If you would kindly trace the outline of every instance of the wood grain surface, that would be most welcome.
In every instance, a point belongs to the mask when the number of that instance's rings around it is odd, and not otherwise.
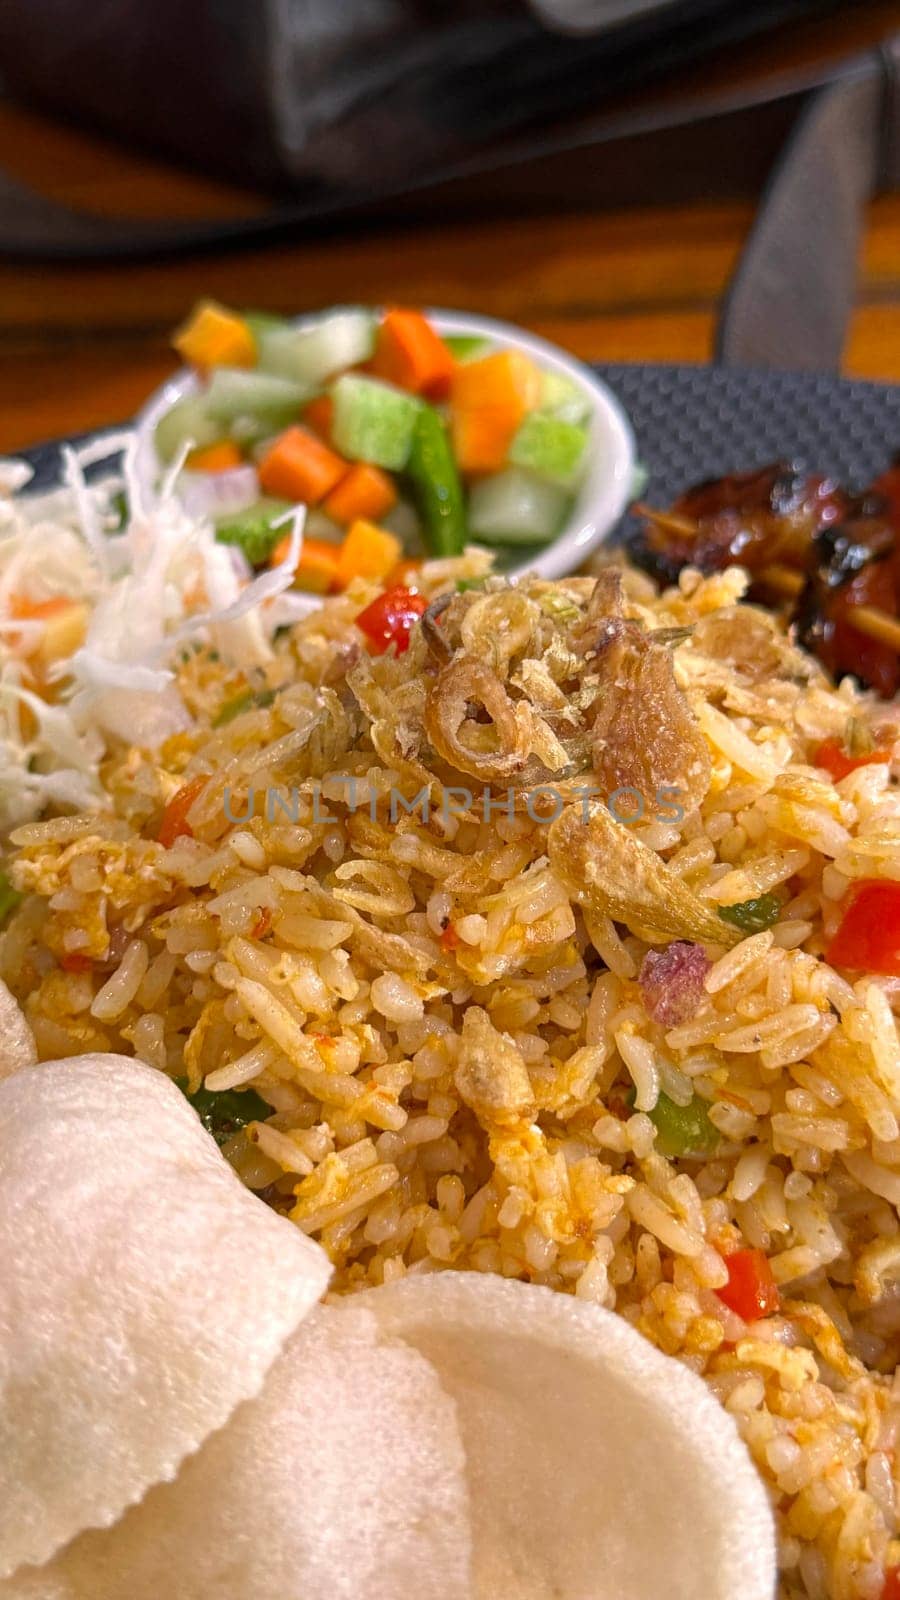
[[[487,221],[481,220],[366,232],[152,261],[61,265],[3,262],[0,239],[0,451],[126,418],[175,365],[166,337],[196,297],[207,294],[235,304],[289,312],[363,298],[475,309],[521,322],[589,360],[702,361],[709,359],[724,291],[753,218],[752,204],[736,201]],[[7,170],[52,198],[99,215],[229,217],[262,209],[262,197],[163,164],[20,108],[0,103],[0,151]],[[862,251],[857,301],[845,352],[846,373],[900,382],[900,196],[882,196],[870,206]],[[900,3],[846,5],[835,15],[783,31],[716,67],[725,86],[739,73],[753,80],[865,46],[900,28]],[[688,92],[692,82],[686,75],[671,92]]]

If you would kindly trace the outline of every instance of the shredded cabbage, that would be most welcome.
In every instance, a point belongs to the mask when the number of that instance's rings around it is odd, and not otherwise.
[[[170,473],[151,505],[142,500],[136,468],[134,435],[116,432],[77,448],[62,448],[62,486],[48,493],[27,492],[32,470],[22,461],[0,459],[0,827],[8,828],[34,818],[50,802],[61,808],[91,809],[104,805],[98,769],[111,735],[151,749],[192,723],[169,665],[173,649],[190,636],[212,644],[224,658],[245,669],[267,663],[274,629],[308,612],[318,602],[290,591],[302,547],[304,509],[290,511],[291,533],[287,555],[275,569],[255,577],[237,549],[218,543],[211,520],[188,511],[178,494],[176,473]],[[39,694],[30,660],[49,626],[39,608],[60,598],[81,602],[88,609],[87,631],[81,646],[46,672],[53,703]],[[84,470],[122,452],[122,470],[88,483]],[[112,497],[123,496],[128,511],[122,527]]]

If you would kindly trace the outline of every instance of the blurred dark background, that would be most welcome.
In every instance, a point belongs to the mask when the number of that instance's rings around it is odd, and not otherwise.
[[[0,449],[126,417],[173,365],[167,332],[199,294],[291,313],[349,299],[465,306],[524,322],[592,360],[706,360],[715,354],[723,304],[766,186],[808,109],[835,85],[875,84],[880,138],[895,112],[882,43],[900,32],[899,0],[459,0],[453,7],[432,0],[117,0],[4,0],[0,8]],[[900,215],[892,170],[873,144],[857,285],[843,368],[865,375],[900,378]],[[855,262],[855,230],[835,212],[832,233]],[[814,257],[831,214],[824,190],[817,237],[800,237]]]
[[[95,0],[5,0],[0,10],[0,61],[8,93],[144,149],[271,193],[280,219],[326,219],[400,202],[405,214],[494,203],[506,209],[549,203],[617,203],[690,193],[727,192],[757,184],[792,111],[790,99],[808,86],[803,70],[774,95],[732,85],[733,111],[755,113],[743,136],[709,138],[708,119],[723,112],[718,62],[740,61],[745,44],[804,16],[824,17],[842,8],[833,0],[535,0],[338,0]],[[665,86],[693,66],[691,104],[671,106]]]

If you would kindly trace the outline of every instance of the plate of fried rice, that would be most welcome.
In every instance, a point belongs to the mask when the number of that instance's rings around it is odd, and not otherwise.
[[[18,1351],[0,1370],[0,1454],[35,1491],[0,1530],[0,1600],[133,1600],[181,1570],[186,1597],[354,1594],[646,1600],[659,1592],[737,1600],[890,1600],[900,1594],[900,1394],[894,1374],[900,1353],[900,711],[846,674],[837,683],[773,608],[747,599],[751,576],[735,562],[705,573],[688,562],[667,588],[608,549],[581,574],[502,578],[479,547],[417,569],[414,615],[379,639],[357,622],[385,591],[365,576],[312,607],[291,586],[304,535],[297,515],[280,565],[254,578],[171,491],[147,500],[126,436],[65,453],[62,484],[28,499],[27,469],[5,463],[0,511],[0,824],[2,831],[0,1229],[11,1285],[0,1289],[0,1332]],[[193,1395],[212,1381],[197,1353],[231,1291],[181,1243],[175,1169],[227,1195],[222,1229],[204,1188],[197,1244],[218,1264],[224,1233],[261,1229],[234,1258],[235,1330],[215,1364],[247,1372],[190,1427],[135,1447],[83,1507],[69,1481],[100,1417],[119,1417],[114,1357],[91,1379],[94,1345],[74,1334],[95,1276],[117,1316],[133,1289],[142,1336],[121,1335],[122,1359],[146,1387],[121,1415],[174,1407],[179,1365],[150,1375],[149,1304],[197,1300],[171,1341]],[[278,1528],[300,1515],[283,1496],[333,1431],[335,1490],[303,1488],[309,1533],[278,1552]],[[139,1211],[174,1184],[135,1260],[110,1196]],[[220,1489],[231,1518],[250,1507],[237,1554],[209,1506]],[[247,1473],[262,1427],[284,1433],[266,1471]],[[369,1498],[339,1453],[352,1433],[360,1472],[372,1453]],[[27,1206],[4,1188],[3,1163],[26,1184]],[[46,1383],[47,1415],[20,1397]],[[125,466],[92,471],[114,445]],[[392,1523],[401,1482],[412,1509]],[[345,1376],[371,1370],[371,1395]]]

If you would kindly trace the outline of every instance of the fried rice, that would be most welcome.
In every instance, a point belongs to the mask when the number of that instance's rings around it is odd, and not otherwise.
[[[737,1422],[779,1514],[783,1600],[877,1600],[897,1543],[900,1317],[900,980],[833,971],[822,956],[854,880],[900,879],[900,797],[885,762],[860,767],[836,784],[813,761],[817,746],[861,726],[882,749],[899,741],[898,716],[845,682],[836,689],[768,613],[740,603],[746,579],[735,569],[705,580],[692,570],[663,595],[630,570],[559,581],[490,579],[457,592],[484,567],[472,556],[425,567],[421,585],[434,604],[405,654],[369,657],[352,619],[375,590],[361,583],[282,633],[267,666],[238,672],[200,643],[181,650],[173,668],[191,723],[151,751],[111,738],[101,765],[102,809],[25,823],[12,832],[7,869],[24,898],[0,937],[0,975],[23,1005],[41,1059],[96,1050],[133,1053],[197,1091],[256,1091],[265,1107],[223,1147],[246,1184],[326,1247],[340,1293],[418,1273],[467,1269],[525,1279],[614,1308],[663,1351],[699,1372]],[[741,1246],[765,1252],[781,1298],[776,1313],[746,1322],[722,1300],[728,1255]],[[701,1104],[714,1146],[704,1153],[664,1154],[657,1115],[662,1096],[676,1108]],[[717,910],[775,895],[778,920],[747,933]],[[172,805],[185,807],[183,829],[166,848],[158,833]]]

